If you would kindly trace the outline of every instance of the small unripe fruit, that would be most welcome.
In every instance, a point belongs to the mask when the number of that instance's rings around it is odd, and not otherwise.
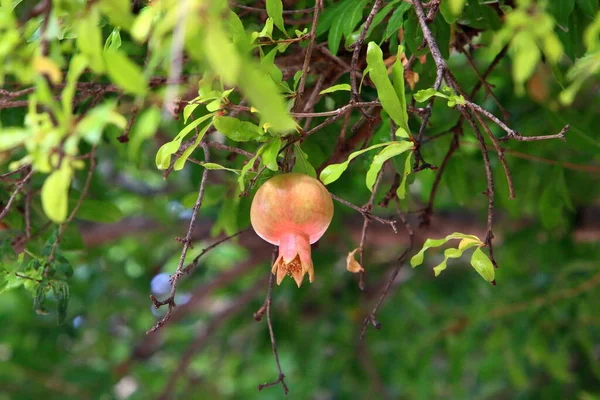
[[[300,288],[305,273],[309,273],[309,282],[314,282],[314,271],[311,255],[311,244],[319,240],[327,229],[333,217],[333,204],[331,196],[323,184],[316,179],[304,174],[294,173],[289,173],[276,176],[267,181],[258,189],[251,206],[251,223],[256,233],[264,240],[279,247],[279,254],[272,268],[272,273],[277,275],[277,281],[279,285],[286,274],[292,277]]]

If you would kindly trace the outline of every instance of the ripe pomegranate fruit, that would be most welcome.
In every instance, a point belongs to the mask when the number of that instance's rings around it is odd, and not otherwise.
[[[332,199],[328,191],[320,181],[307,175],[296,173],[289,173],[276,176],[270,179],[259,188],[252,202],[250,215],[253,228],[258,235],[267,242],[279,246],[279,253],[271,271],[275,276],[279,285],[286,274],[293,278],[300,288],[305,274],[309,273],[309,282],[314,282],[314,270],[311,255],[311,244],[319,240],[327,229],[333,217],[333,204]]]

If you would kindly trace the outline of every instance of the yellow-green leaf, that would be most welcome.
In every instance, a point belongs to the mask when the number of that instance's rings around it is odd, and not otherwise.
[[[391,144],[386,147],[380,152],[375,156],[366,175],[366,184],[369,190],[373,192],[373,187],[379,173],[385,162],[391,158],[403,153],[408,150],[414,148],[413,142],[397,142]]]
[[[493,265],[491,261],[487,255],[478,247],[473,254],[471,260],[471,264],[476,271],[488,282],[494,282],[495,278],[495,270]]]
[[[61,168],[51,173],[46,179],[42,187],[41,196],[42,207],[47,217],[52,221],[56,223],[61,223],[66,220],[68,211],[68,192],[72,177],[73,172],[67,160],[63,160]]]
[[[139,95],[144,95],[148,90],[147,82],[140,67],[129,59],[124,53],[118,50],[107,50],[104,54],[104,58],[106,62],[107,71],[110,78],[115,84],[128,93]]]

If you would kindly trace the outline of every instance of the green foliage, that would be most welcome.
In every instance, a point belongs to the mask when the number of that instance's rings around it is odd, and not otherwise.
[[[600,9],[596,0],[532,1],[443,0],[437,10],[425,6],[429,26],[446,64],[464,91],[435,87],[437,69],[411,1],[385,0],[367,24],[374,0],[324,0],[312,44],[312,1],[162,1],[0,1],[0,317],[0,399],[157,399],[172,377],[178,378],[164,398],[264,399],[281,397],[280,386],[256,391],[256,385],[278,378],[265,318],[256,324],[250,318],[264,303],[273,249],[249,231],[202,253],[217,240],[250,227],[249,212],[253,194],[268,178],[288,170],[318,177],[332,193],[356,206],[373,214],[361,249],[365,291],[344,267],[348,252],[361,246],[363,214],[336,202],[334,219],[324,237],[311,248],[317,279],[299,289],[286,280],[274,289],[270,317],[291,398],[534,398],[591,400],[598,397],[599,286],[596,217],[599,195],[598,79],[600,72]],[[493,247],[497,270],[485,241],[489,199],[480,143],[459,112],[468,101],[481,105],[524,136],[552,135],[569,123],[565,141],[500,142],[517,198],[510,200],[506,175],[491,139],[483,130],[494,181]],[[171,321],[152,337],[145,333],[167,309],[156,310],[148,298],[166,299],[205,170],[208,176],[184,266],[201,254],[196,268],[180,277]],[[368,327],[365,340],[356,348],[361,328],[402,254],[406,263],[427,268],[402,269],[374,317],[382,324],[379,333]],[[397,204],[415,233],[413,249],[396,210]],[[360,79],[359,105],[351,104],[351,79]],[[494,139],[506,136],[499,127],[484,118]],[[364,42],[353,65],[354,46],[365,28]],[[428,104],[432,104],[431,118],[418,139]],[[376,218],[394,219],[397,232]],[[470,91],[484,79],[486,84],[472,97]]]

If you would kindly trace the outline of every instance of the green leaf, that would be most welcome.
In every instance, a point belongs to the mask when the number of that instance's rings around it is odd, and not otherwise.
[[[67,74],[65,87],[62,92],[62,100],[63,113],[67,116],[69,116],[69,122],[72,111],[72,104],[78,79],[87,66],[87,62],[86,58],[80,55],[75,55],[71,60],[68,73]]]
[[[139,95],[144,95],[148,90],[147,82],[140,67],[134,63],[122,52],[118,50],[109,50],[103,53],[106,64],[108,74],[111,80],[120,88],[129,93]]]
[[[283,32],[287,34],[284,24],[283,15],[283,7],[282,0],[266,0],[266,8],[268,16],[273,19],[273,24],[279,29]]]
[[[285,134],[295,130],[297,126],[295,120],[291,117],[275,83],[265,74],[258,68],[254,62],[247,60],[240,74],[239,86],[250,103],[253,106],[261,113],[262,118],[270,123],[271,131],[280,134]]]
[[[130,132],[129,148],[128,149],[130,159],[135,160],[139,159],[139,150],[143,142],[155,134],[159,126],[161,119],[161,111],[156,107],[151,107],[141,112]]]
[[[133,39],[139,43],[145,42],[149,35],[152,25],[153,20],[155,16],[154,8],[151,6],[147,6],[142,9],[135,20],[131,28],[130,33]]]
[[[461,241],[461,245],[472,243],[476,243],[479,245],[483,245],[483,243],[477,236],[471,235],[456,232],[449,235],[442,239],[432,239],[430,238],[426,240],[424,245],[420,251],[411,258],[410,263],[413,268],[423,263],[424,257],[424,253],[427,249],[435,247],[439,247],[445,244],[450,240],[455,239],[470,239],[467,241]]]
[[[181,156],[175,161],[173,168],[175,171],[179,171],[184,167],[185,163],[189,157],[198,146],[202,140],[208,130],[213,123],[209,123],[199,131],[194,143],[184,150]]]
[[[93,222],[108,223],[112,223],[117,222],[123,218],[123,215],[121,211],[113,202],[96,200],[86,198],[82,202],[76,215],[76,218]]]
[[[328,93],[332,93],[338,91],[350,91],[351,89],[350,85],[348,84],[337,84],[339,85],[334,85],[330,87],[323,90],[319,93],[320,95]]]
[[[599,8],[599,4],[598,0],[577,0],[577,3],[579,7],[585,14],[591,18],[593,18],[597,13]],[[567,0],[562,0],[565,1]]]
[[[196,104],[189,104],[184,107],[183,113],[184,119],[184,123],[187,123],[187,121],[195,109],[201,104],[197,103],[194,103]]]
[[[120,32],[119,28],[114,28],[113,30],[107,39],[104,46],[104,50],[108,50],[111,49],[116,50],[120,48],[122,43]]]
[[[131,6],[128,1],[118,0],[100,0],[100,7],[104,14],[107,15],[113,25],[126,29],[129,29],[132,24],[134,19],[131,10]]]
[[[294,143],[294,152],[296,161],[292,170],[294,172],[302,173],[311,177],[316,178],[317,176],[316,172],[314,168],[308,160],[308,155],[303,151],[298,143]]]
[[[387,143],[382,143],[371,146],[368,148],[351,153],[346,161],[342,163],[336,164],[332,164],[323,169],[320,174],[320,179],[325,186],[337,180],[348,167],[351,160],[364,153],[375,148],[389,145],[395,142],[385,142]]]
[[[458,17],[462,14],[463,9],[466,3],[466,0],[444,0],[440,6],[440,10],[443,15],[445,20],[450,24],[454,23]]]
[[[420,90],[412,96],[417,102],[425,102],[429,100],[430,98],[434,96],[448,99],[448,96],[443,94],[442,93],[437,91],[433,88],[430,88],[426,89]]]
[[[91,69],[95,72],[99,74],[103,73],[105,69],[104,61],[102,53],[102,33],[99,24],[99,14],[93,8],[90,13],[83,19],[76,24],[77,36],[77,45],[80,50],[87,58]]]
[[[203,42],[206,56],[214,72],[220,76],[227,85],[234,85],[237,83],[242,62],[235,47],[232,42],[228,39],[226,32],[222,29],[221,25],[215,22],[211,22],[205,29],[203,37]]]
[[[565,28],[568,24],[569,17],[573,11],[575,6],[575,0],[562,0],[560,1],[551,1],[547,3],[547,10],[557,21],[560,24]]]
[[[173,140],[164,144],[158,151],[155,160],[158,169],[165,170],[170,166],[171,156],[178,151],[182,141],[190,132],[202,123],[215,115],[214,112],[203,116],[195,120],[182,129]]]
[[[512,68],[513,77],[515,82],[517,94],[523,94],[524,92],[523,84],[530,78],[541,58],[541,53],[537,45],[534,37],[527,31],[519,31],[514,37],[511,43],[511,49],[514,53]]]
[[[57,318],[58,324],[64,323],[67,314],[67,310],[70,298],[70,290],[67,282],[60,280],[56,280],[51,283],[54,295],[57,300]]]
[[[396,5],[401,0],[393,0],[377,12],[364,38],[369,38],[375,28],[381,24],[392,10],[393,10]],[[363,24],[360,30],[362,31]]]
[[[468,239],[462,239],[458,247],[459,248],[449,248],[444,251],[444,260],[440,264],[433,268],[436,278],[442,271],[446,269],[448,259],[453,258],[460,258],[464,251],[472,247],[481,245],[478,240]]]
[[[0,151],[4,151],[12,149],[17,147],[23,144],[23,142],[31,136],[30,131],[24,128],[10,127],[5,128],[1,128],[0,141]]]
[[[39,315],[47,315],[48,313],[44,305],[46,298],[47,285],[43,281],[36,286],[34,297],[34,305],[33,303],[34,311]]]
[[[262,129],[258,126],[250,122],[240,120],[236,118],[226,116],[222,116],[214,119],[215,128],[224,135],[234,141],[239,142],[244,142],[254,140],[260,141],[264,137]]]
[[[42,207],[45,213],[50,220],[56,223],[61,223],[66,220],[68,211],[68,192],[72,177],[73,172],[67,161],[63,160],[61,167],[50,174],[46,179],[42,187],[41,194]]]
[[[402,118],[404,123],[399,127],[404,129],[407,137],[409,136],[410,129],[408,125],[408,115],[406,98],[404,80],[404,68],[401,60],[401,56],[404,51],[404,46],[398,46],[398,48],[396,60],[392,66],[392,83],[397,96],[400,103],[401,109]]]
[[[495,278],[495,270],[493,265],[491,261],[487,255],[478,247],[474,252],[471,259],[471,264],[476,271],[488,282],[494,282]]]
[[[422,264],[424,259],[424,252],[428,249],[432,247],[437,247],[441,246],[447,242],[447,239],[443,238],[444,239],[434,239],[428,238],[425,242],[421,250],[411,258],[410,263],[413,268],[417,266]]]
[[[424,36],[420,26],[417,18],[416,13],[412,12],[413,13],[409,13],[408,17],[404,23],[404,38],[406,42],[406,45],[412,55],[419,56],[424,54],[428,51],[426,47],[419,49],[424,40]]]
[[[277,162],[277,158],[282,142],[280,138],[274,138],[268,142],[263,146],[262,157],[262,163],[269,169],[276,172],[279,168]]]
[[[369,42],[367,50],[367,62],[371,79],[376,87],[379,99],[383,108],[397,125],[403,127],[408,124],[403,112],[402,105],[390,80],[387,73],[387,69],[383,61],[383,54],[377,43]]]
[[[381,41],[385,41],[395,34],[403,27],[404,21],[404,14],[411,8],[411,4],[407,2],[402,2],[395,10],[390,17]]]
[[[257,152],[254,157],[253,157],[243,166],[240,174],[238,178],[238,183],[239,187],[242,192],[245,190],[245,177],[248,172],[252,169],[256,161],[262,152],[264,147],[264,145],[262,145],[257,151]]]
[[[337,54],[342,37],[350,35],[362,18],[363,9],[364,9],[369,0],[347,0],[339,4],[339,13],[335,15],[330,27],[328,37],[328,45],[330,50],[333,55]]]
[[[121,129],[125,129],[127,122],[126,118],[115,111],[116,104],[112,102],[108,102],[100,105],[87,112],[77,125],[74,131],[89,143],[92,144],[99,144],[104,128],[105,130],[106,125],[112,123]]]
[[[400,142],[391,144],[385,148],[375,156],[366,175],[366,184],[368,189],[372,192],[376,180],[378,175],[382,168],[384,163],[391,158],[403,153],[408,150],[414,148],[413,142]]]
[[[224,170],[232,172],[239,176],[241,170],[231,169],[223,166],[219,164],[208,162],[210,163],[202,163],[202,166],[207,169],[212,170]]]
[[[402,178],[399,186],[396,192],[397,195],[399,199],[405,199],[406,195],[406,187],[407,179],[408,175],[412,172],[412,166],[411,164],[413,152],[411,151],[407,156],[406,160],[405,161],[404,170],[402,174]]]

